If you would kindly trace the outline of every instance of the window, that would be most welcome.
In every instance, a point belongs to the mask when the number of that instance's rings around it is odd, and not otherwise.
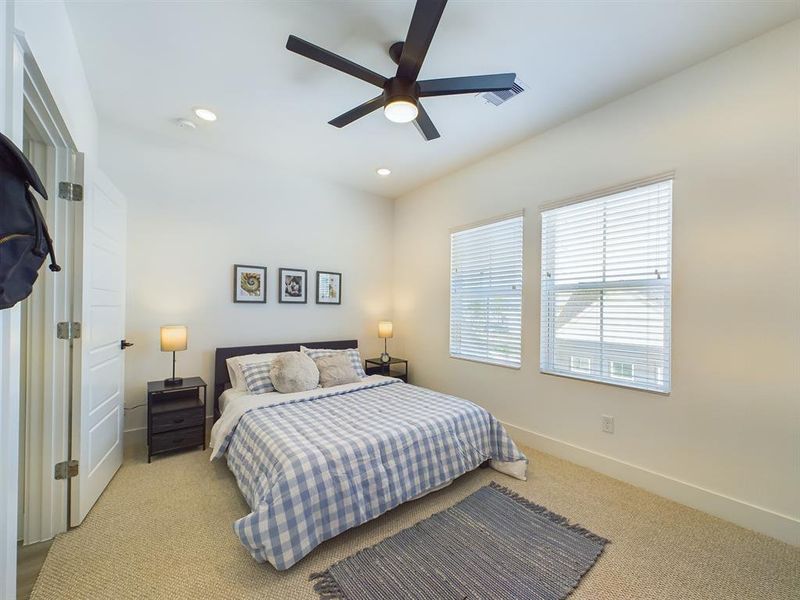
[[[543,372],[663,392],[670,391],[671,234],[672,182],[672,178],[653,181],[614,193],[542,211],[541,349],[540,368]]]
[[[521,363],[521,305],[522,297],[523,217],[521,212],[488,222],[451,231],[450,344],[450,356],[504,366],[519,368]]]
[[[629,363],[618,361],[610,361],[610,369],[609,373],[612,378],[621,379],[625,379],[630,381],[634,381],[633,370],[634,372],[634,367],[633,363]]]
[[[584,357],[571,356],[570,361],[570,370],[574,372],[578,373],[591,374],[591,359]]]

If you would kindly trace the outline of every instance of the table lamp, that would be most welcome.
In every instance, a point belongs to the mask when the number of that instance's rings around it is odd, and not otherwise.
[[[176,386],[183,384],[183,378],[175,377],[175,365],[176,361],[175,356],[175,351],[183,351],[187,349],[187,327],[182,325],[168,325],[160,327],[160,347],[162,352],[173,352],[173,362],[172,377],[164,379],[164,385],[169,386]]]
[[[389,363],[391,359],[387,351],[387,339],[393,337],[393,323],[390,321],[380,321],[378,324],[378,337],[384,339],[384,352],[381,354],[380,359],[382,363]]]

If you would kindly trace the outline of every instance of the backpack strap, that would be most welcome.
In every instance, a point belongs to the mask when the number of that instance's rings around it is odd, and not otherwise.
[[[49,269],[53,272],[57,272],[61,271],[61,267],[57,263],[52,239],[46,226],[46,223],[36,200],[33,196],[29,189],[26,189],[26,198],[31,208],[34,218],[35,236],[34,253],[39,255],[39,249],[42,233],[44,236],[47,248],[47,252],[50,256],[50,262]]]

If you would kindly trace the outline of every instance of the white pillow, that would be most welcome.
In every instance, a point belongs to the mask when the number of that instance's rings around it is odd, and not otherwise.
[[[266,363],[270,363],[281,353],[264,353],[262,354],[251,354],[232,357],[226,360],[226,364],[228,371],[232,389],[246,391],[247,387],[245,379],[241,369],[241,364]]]

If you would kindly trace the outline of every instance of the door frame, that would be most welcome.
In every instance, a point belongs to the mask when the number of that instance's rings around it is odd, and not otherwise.
[[[0,462],[0,598],[12,598],[16,596],[18,517],[19,457],[21,361],[21,305],[0,311],[0,452],[4,458]],[[0,130],[18,146],[22,148],[27,86],[28,101],[34,102],[41,101],[40,110],[46,107],[50,126],[55,125],[63,144],[65,139],[73,149],[74,143],[47,87],[24,35],[15,29],[15,1],[0,4]],[[37,470],[53,482],[53,455],[51,446],[50,451],[39,454]],[[81,229],[75,236],[74,269],[82,269]],[[76,276],[74,290],[78,298],[71,314],[80,314],[81,278]],[[43,503],[51,502],[46,511],[40,503],[40,517],[46,512],[52,514],[52,495],[43,494]],[[63,435],[63,426],[55,428],[63,439],[58,441],[57,447],[69,445],[69,438]],[[79,383],[80,354],[73,363],[72,372],[78,375],[73,390]],[[60,281],[43,268],[40,278],[49,281]],[[60,508],[66,524],[66,502],[59,502]],[[49,210],[59,199],[54,196],[46,203]],[[27,518],[33,520],[35,511],[28,510]],[[55,321],[49,331],[54,336]],[[70,412],[61,412],[63,417],[68,417]]]
[[[15,36],[23,53],[22,68],[22,117],[32,124],[48,149],[48,169],[42,178],[49,197],[43,206],[43,213],[53,236],[56,252],[62,267],[60,274],[54,276],[43,267],[32,298],[37,305],[38,315],[29,322],[28,339],[42,345],[41,351],[30,351],[32,344],[28,344],[27,389],[40,390],[39,394],[28,394],[25,404],[26,414],[21,416],[25,429],[23,524],[22,538],[25,545],[49,539],[68,529],[70,479],[55,480],[54,465],[70,459],[70,422],[75,380],[79,380],[73,353],[81,351],[77,341],[61,340],[56,337],[56,324],[61,321],[79,320],[81,279],[80,234],[83,215],[82,203],[65,200],[58,196],[58,182],[75,180],[77,149],[23,34],[18,31]]]
[[[17,505],[19,445],[20,337],[21,307],[17,306],[0,311],[0,452],[4,458],[0,463],[0,598],[16,598],[16,565],[18,509]],[[15,2],[6,2],[0,6],[0,93],[0,125],[5,135],[18,145],[22,145],[23,51],[14,33]]]

